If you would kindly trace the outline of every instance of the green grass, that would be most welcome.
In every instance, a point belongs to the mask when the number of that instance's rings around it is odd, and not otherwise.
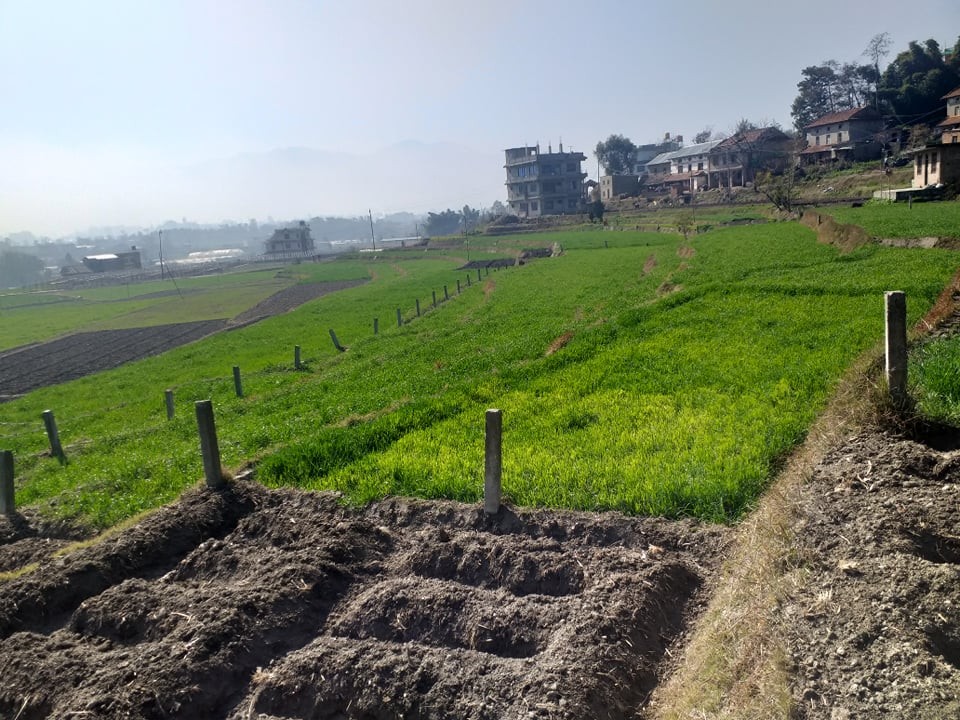
[[[879,238],[904,238],[937,237],[960,238],[960,201],[940,201],[938,202],[918,202],[911,205],[904,203],[870,202],[859,208],[845,207],[832,207],[827,212],[842,223],[858,225],[866,230],[871,236]]]
[[[691,239],[692,254],[678,235],[592,231],[470,241],[470,258],[502,256],[519,247],[560,242],[565,255],[498,272],[466,286],[465,247],[444,252],[398,251],[326,266],[297,266],[296,272],[366,274],[372,282],[309,303],[296,311],[103,374],[42,390],[3,406],[0,445],[16,450],[20,501],[103,528],[172,498],[202,475],[191,401],[213,397],[225,466],[235,469],[254,458],[261,482],[341,490],[352,503],[394,494],[478,500],[482,494],[483,411],[494,406],[504,411],[504,492],[514,503],[732,520],[749,508],[785,455],[800,440],[847,365],[883,336],[883,291],[905,289],[912,321],[930,306],[958,264],[957,254],[870,246],[842,256],[799,224],[779,223],[714,231]],[[55,409],[70,462],[64,467],[41,454],[45,446],[39,415],[47,407]],[[176,388],[178,416],[168,423],[162,410],[164,387]],[[245,398],[234,398],[230,369],[235,364],[243,370]],[[306,368],[298,373],[291,368],[293,345],[302,345]],[[444,283],[454,297],[431,310],[431,290],[442,299]],[[329,340],[331,327],[350,351],[338,354]],[[398,306],[407,322],[398,329],[395,319]],[[372,335],[372,318],[380,318],[380,335]],[[414,299],[419,298],[424,314],[415,318]]]
[[[0,350],[50,339],[69,332],[132,328],[190,321],[231,318],[273,294],[299,281],[367,278],[367,268],[362,263],[307,263],[280,270],[269,269],[192,278],[178,278],[175,284],[169,280],[75,291],[10,293],[0,296]]]
[[[911,395],[916,399],[917,408],[924,417],[960,428],[960,337],[952,337],[921,344],[911,350],[909,379]]]

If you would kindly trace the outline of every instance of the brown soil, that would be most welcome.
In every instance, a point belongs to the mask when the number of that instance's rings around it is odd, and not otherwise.
[[[802,516],[797,530],[802,574],[799,586],[785,604],[784,611],[795,675],[794,693],[800,718],[960,718],[960,452],[954,449],[959,438],[955,432],[946,446],[935,447],[878,432],[853,437],[824,458],[803,491]]]
[[[366,280],[340,281],[304,283],[291,286],[275,293],[248,310],[233,318],[230,325],[245,325],[270,317],[288,312],[310,301],[326,295],[363,284]]]
[[[222,330],[226,324],[221,319],[123,330],[109,330],[73,334],[48,342],[15,349],[0,354],[0,402],[40,388],[69,381],[167,351]]]
[[[195,491],[102,542],[41,563],[39,568],[0,585],[0,717],[233,718],[627,718],[641,711],[657,679],[661,662],[705,597],[726,533],[693,523],[578,513],[505,510],[489,520],[478,506],[393,499],[357,511],[340,506],[335,495],[266,489],[238,482],[224,492]]]

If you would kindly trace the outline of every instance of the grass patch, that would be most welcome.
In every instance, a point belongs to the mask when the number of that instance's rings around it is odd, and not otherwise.
[[[372,282],[307,303],[296,311],[106,373],[30,394],[5,405],[0,441],[17,454],[18,498],[49,513],[103,527],[172,499],[202,475],[191,403],[213,397],[225,468],[238,468],[256,458],[261,482],[340,490],[357,504],[389,494],[477,500],[483,488],[483,410],[496,406],[504,410],[504,493],[514,503],[732,521],[747,511],[808,428],[848,365],[883,333],[882,294],[891,287],[906,290],[914,322],[932,304],[957,265],[957,254],[870,246],[845,254],[816,242],[812,232],[793,222],[714,230],[685,242],[677,235],[633,232],[571,231],[520,237],[470,239],[470,258],[502,255],[535,242],[563,245],[564,255],[481,275],[456,270],[465,260],[465,246],[442,251],[394,251],[339,263],[292,266],[294,273],[363,273]],[[44,455],[40,412],[53,407],[70,462],[64,467]],[[177,416],[166,422],[162,398],[164,387],[176,389]],[[291,372],[293,345],[301,345],[308,371]],[[245,398],[234,397],[231,366],[241,366]],[[349,352],[336,352],[327,333],[332,327]],[[445,284],[452,299],[431,308],[432,291],[442,300]],[[372,318],[380,319],[380,334],[372,335]],[[657,295],[667,280],[675,291]]]
[[[874,202],[867,203],[858,208],[848,207],[831,207],[827,212],[840,222],[859,225],[875,238],[912,238],[927,237],[960,238],[960,201],[937,201],[908,204],[904,203]]]

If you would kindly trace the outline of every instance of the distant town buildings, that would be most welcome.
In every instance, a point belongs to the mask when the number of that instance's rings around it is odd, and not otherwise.
[[[505,160],[507,199],[512,214],[522,218],[535,218],[544,215],[554,215],[581,211],[584,200],[583,182],[586,176],[581,170],[581,163],[587,158],[581,152],[563,152],[562,143],[559,152],[555,153],[548,147],[548,153],[541,153],[539,145],[518,147],[505,150]]]
[[[142,268],[140,252],[133,248],[131,251],[127,252],[100,254],[83,257],[81,263],[91,272],[97,273],[104,272],[112,272],[136,269]]]
[[[315,245],[309,226],[305,221],[300,221],[298,226],[290,228],[282,228],[275,230],[271,237],[265,241],[265,255],[304,255],[313,253]]]

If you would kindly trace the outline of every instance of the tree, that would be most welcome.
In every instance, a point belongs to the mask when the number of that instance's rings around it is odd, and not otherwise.
[[[440,213],[429,212],[426,220],[424,224],[424,231],[426,235],[431,237],[445,235],[451,235],[457,233],[460,228],[462,216],[461,213],[450,209],[448,209]]]
[[[868,102],[871,86],[875,84],[873,66],[850,63],[841,64],[833,59],[818,66],[809,66],[801,71],[802,78],[798,85],[798,95],[792,104],[791,112],[796,128],[801,130],[819,117],[831,113],[863,106]]]
[[[886,69],[880,79],[878,92],[881,100],[887,102],[895,114],[904,122],[915,121],[928,122],[937,120],[943,109],[942,96],[960,84],[960,70],[951,57],[951,65],[945,62],[937,41],[930,39],[922,45],[914,40],[910,42],[906,51],[899,53]]]
[[[889,33],[884,32],[874,36],[869,42],[862,55],[870,59],[872,63],[873,74],[871,79],[874,86],[874,95],[875,109],[879,110],[879,82],[881,75],[880,66],[880,62],[889,52],[892,42]]]
[[[621,135],[613,134],[608,137],[606,141],[598,142],[594,151],[596,156],[604,168],[607,175],[613,175],[628,174],[632,172],[636,150],[635,144],[627,138]]]
[[[780,175],[774,175],[769,172],[762,172],[757,174],[755,181],[755,189],[761,193],[779,210],[792,213],[797,203],[796,172],[786,172]]]
[[[43,262],[36,256],[11,250],[3,250],[0,254],[0,287],[15,287],[33,284],[41,281],[43,272]]]
[[[605,209],[604,203],[598,199],[588,205],[589,218],[592,223],[595,220],[602,222]]]
[[[712,128],[708,126],[699,132],[694,136],[694,143],[697,144],[708,142],[713,136]]]
[[[474,209],[465,204],[460,214],[463,231],[465,235],[469,230],[472,225],[474,228],[479,221],[480,215],[479,209]]]

